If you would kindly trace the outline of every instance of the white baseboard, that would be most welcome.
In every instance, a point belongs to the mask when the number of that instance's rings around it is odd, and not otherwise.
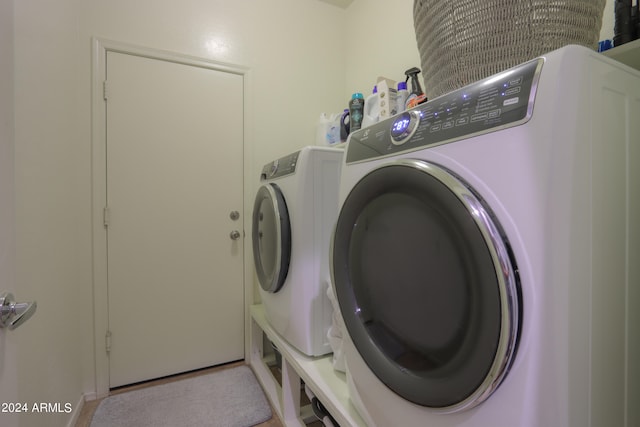
[[[67,427],[74,427],[77,422],[85,402],[95,400],[97,395],[94,391],[90,393],[85,393],[80,396],[79,400],[74,407],[71,417],[67,423]]]

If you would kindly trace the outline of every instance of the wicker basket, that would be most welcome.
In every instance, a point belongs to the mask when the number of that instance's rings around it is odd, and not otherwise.
[[[606,0],[414,0],[414,22],[425,82],[425,92],[431,99],[566,45],[577,44],[596,49]]]

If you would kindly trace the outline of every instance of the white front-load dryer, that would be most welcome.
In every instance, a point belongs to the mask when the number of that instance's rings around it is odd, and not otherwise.
[[[252,236],[254,264],[260,286],[259,290],[267,319],[274,330],[293,346],[306,355],[316,356],[332,352],[326,335],[331,324],[332,306],[326,294],[330,279],[328,260],[331,234],[337,218],[337,203],[340,168],[344,149],[331,147],[307,146],[301,150],[266,164],[260,173],[261,185],[257,192],[254,205]]]
[[[640,73],[582,47],[568,46],[434,100],[351,135],[346,147],[339,197],[340,211],[333,242],[331,265],[335,290],[346,329],[345,351],[351,400],[370,426],[488,427],[640,426],[640,189]]]

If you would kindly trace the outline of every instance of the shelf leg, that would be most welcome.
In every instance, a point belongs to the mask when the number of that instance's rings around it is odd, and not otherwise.
[[[282,394],[284,423],[288,427],[304,427],[304,423],[300,419],[300,396],[301,382],[300,377],[287,361],[283,357],[282,362]]]

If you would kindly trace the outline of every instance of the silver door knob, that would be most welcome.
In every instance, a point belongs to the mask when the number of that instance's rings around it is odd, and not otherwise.
[[[230,238],[233,240],[236,240],[240,238],[241,237],[241,233],[237,230],[232,230],[230,234]]]
[[[14,300],[14,296],[10,293],[4,293],[0,294],[0,328],[7,328],[11,330],[15,329],[31,317],[35,313],[37,306],[36,302],[22,303],[18,303]]]
[[[239,219],[240,215],[238,211],[231,211],[229,217],[230,215],[230,219],[235,221]]]

